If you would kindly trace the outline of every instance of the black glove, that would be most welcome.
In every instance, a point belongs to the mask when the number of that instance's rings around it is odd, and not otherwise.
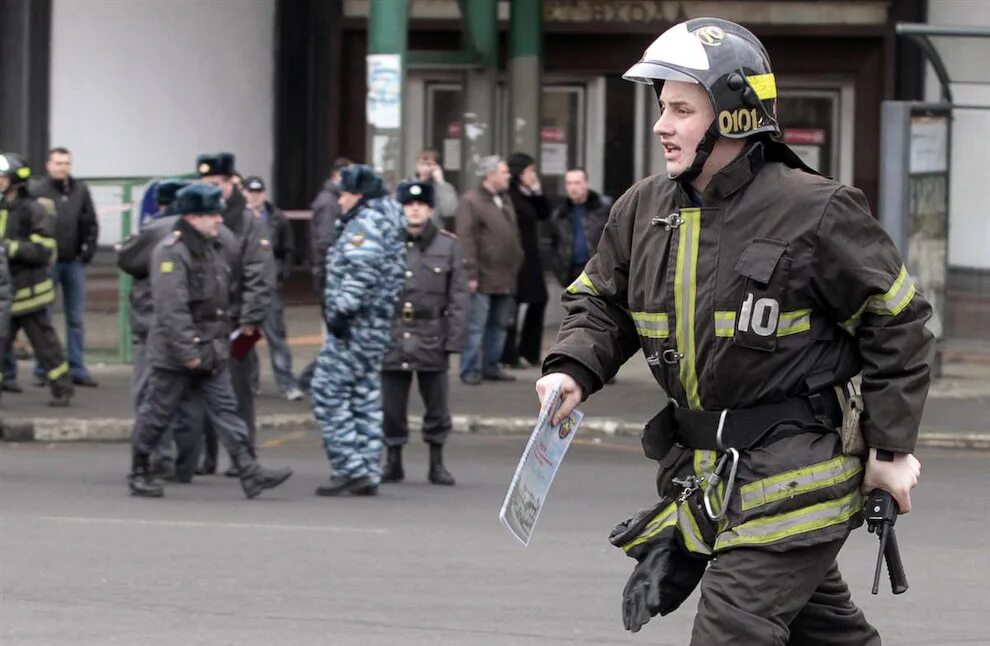
[[[351,322],[351,318],[339,312],[335,313],[327,317],[326,322],[328,330],[334,336],[339,339],[346,339],[349,335],[350,326]]]

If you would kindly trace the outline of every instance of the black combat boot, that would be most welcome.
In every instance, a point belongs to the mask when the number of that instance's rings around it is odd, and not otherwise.
[[[134,449],[132,452],[132,467],[131,472],[128,476],[128,483],[131,494],[140,497],[162,497],[164,492],[161,484],[152,478],[149,465],[150,459],[149,455]]]
[[[347,493],[360,496],[377,495],[377,485],[374,484],[370,476],[362,476],[355,478],[341,474],[335,474],[330,477],[328,481],[316,488],[315,494],[319,496],[338,496]]]
[[[276,487],[286,481],[293,473],[291,469],[287,467],[276,469],[268,469],[262,466],[250,456],[245,456],[240,459],[234,459],[235,465],[239,470],[241,484],[246,497],[250,499],[254,498],[264,490]]]
[[[381,480],[383,482],[401,482],[404,478],[404,471],[402,463],[402,446],[389,446],[387,449],[387,456]]]
[[[49,406],[54,407],[68,407],[73,394],[73,389],[70,381],[66,378],[61,378],[51,383],[51,390],[52,398],[49,402]]]
[[[439,485],[450,486],[455,485],[455,479],[446,468],[443,463],[442,455],[443,451],[443,444],[430,444],[430,464],[428,478],[431,483]]]

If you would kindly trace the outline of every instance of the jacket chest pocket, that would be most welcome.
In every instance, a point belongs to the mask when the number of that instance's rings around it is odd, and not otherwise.
[[[734,272],[743,279],[742,300],[735,311],[716,312],[716,336],[732,336],[734,346],[770,352],[776,349],[781,316],[781,305],[789,276],[792,259],[786,254],[787,242],[770,239],[756,238],[747,246],[734,267]]]
[[[447,289],[448,275],[450,271],[450,267],[448,259],[444,256],[428,255],[424,255],[420,260],[419,264],[418,275],[419,287],[421,291],[434,294],[445,294]]]

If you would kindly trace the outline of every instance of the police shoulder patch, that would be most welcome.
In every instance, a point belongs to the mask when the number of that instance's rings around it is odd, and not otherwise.
[[[163,260],[160,264],[159,272],[163,274],[170,273],[174,270],[174,265],[173,261],[169,260]]]
[[[269,240],[265,238],[260,238],[259,243],[261,247],[266,249],[270,248],[271,244]]]
[[[361,246],[365,240],[365,234],[362,232],[358,232],[352,235],[350,243],[354,246]]]

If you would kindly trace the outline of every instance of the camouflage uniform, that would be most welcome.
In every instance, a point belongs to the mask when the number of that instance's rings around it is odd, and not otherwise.
[[[327,259],[327,277],[325,291],[325,311],[327,318],[346,317],[350,322],[348,333],[341,338],[328,334],[311,384],[314,412],[334,474],[356,479],[367,476],[376,486],[381,477],[382,415],[380,396],[380,373],[385,352],[389,344],[389,332],[396,301],[401,290],[405,268],[404,217],[398,204],[388,197],[363,201],[339,218],[336,224],[337,238]]]

